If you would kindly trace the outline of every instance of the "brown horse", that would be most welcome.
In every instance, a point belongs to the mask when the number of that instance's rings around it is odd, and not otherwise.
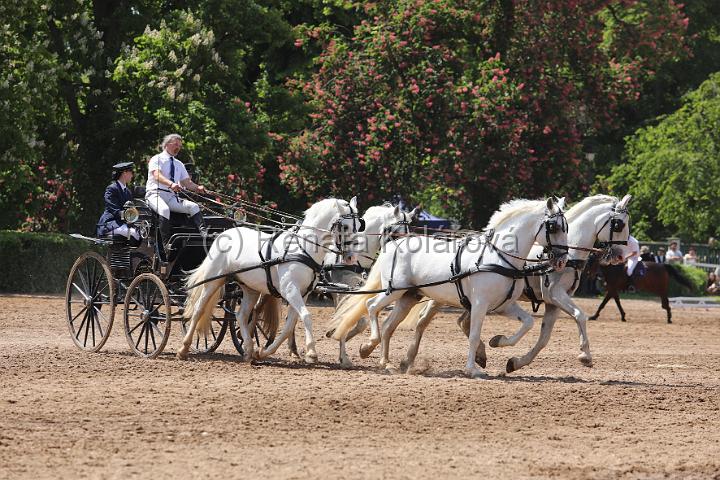
[[[667,322],[672,323],[672,317],[668,297],[669,277],[674,278],[677,282],[691,290],[694,288],[691,282],[672,265],[652,262],[642,262],[646,268],[643,276],[637,276],[640,265],[636,269],[631,282],[625,271],[625,265],[601,265],[601,262],[595,261],[590,268],[590,274],[594,275],[600,268],[606,283],[606,294],[597,311],[589,320],[596,320],[609,299],[613,298],[620,312],[622,322],[626,321],[625,313],[620,302],[619,293],[634,284],[635,289],[640,290],[660,296],[663,309],[667,310]]]

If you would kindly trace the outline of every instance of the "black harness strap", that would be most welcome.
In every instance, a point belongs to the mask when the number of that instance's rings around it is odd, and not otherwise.
[[[282,256],[277,259],[277,262],[271,264],[272,251],[272,247],[276,239],[284,232],[279,230],[269,239],[265,245],[265,256],[263,256],[262,247],[258,253],[262,262],[262,266],[265,270],[267,287],[270,294],[276,297],[282,296],[272,282],[271,267],[281,263],[296,262],[304,264],[313,270],[316,274],[322,271],[322,266],[315,261],[298,242],[298,246],[304,253],[294,254],[289,254],[286,248]],[[313,288],[316,278],[315,274],[309,288],[308,292]]]
[[[460,273],[462,269],[461,264],[461,255],[468,242],[471,237],[467,236],[461,242],[453,262],[451,263],[450,268],[451,274],[453,277]],[[463,289],[461,279],[459,279],[453,283],[455,283],[455,285],[461,305],[467,310],[471,310],[471,304]],[[482,253],[478,262],[479,263],[482,257]]]
[[[570,292],[573,292],[577,286],[580,276],[580,272],[582,272],[587,264],[587,260],[571,259],[566,264],[566,266],[574,269],[574,278],[573,283],[570,289]]]

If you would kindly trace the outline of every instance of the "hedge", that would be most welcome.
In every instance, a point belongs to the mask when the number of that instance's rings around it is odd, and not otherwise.
[[[95,248],[93,244],[62,234],[30,233],[7,231],[0,231],[0,268],[4,272],[0,277],[0,292],[7,293],[64,293],[68,274],[72,265],[81,253]]]
[[[668,289],[668,297],[685,296],[700,296],[705,295],[705,289],[707,277],[706,271],[700,268],[688,265],[680,264],[675,264],[680,274],[687,278],[695,287],[695,289],[691,291],[681,285],[670,276],[670,283]]]

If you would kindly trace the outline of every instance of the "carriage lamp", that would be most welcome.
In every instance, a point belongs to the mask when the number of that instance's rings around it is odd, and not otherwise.
[[[233,217],[235,221],[239,223],[243,223],[247,221],[247,216],[246,212],[242,209],[236,209],[233,214]]]
[[[126,204],[121,216],[122,219],[129,224],[137,222],[140,216],[138,209],[131,204],[130,207]]]

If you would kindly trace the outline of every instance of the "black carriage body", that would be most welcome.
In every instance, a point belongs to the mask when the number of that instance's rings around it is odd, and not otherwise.
[[[126,204],[125,213],[132,207],[138,211],[128,223],[141,234],[139,245],[122,237],[93,238],[73,235],[105,247],[105,257],[91,251],[80,256],[71,270],[66,291],[66,311],[69,329],[76,346],[87,351],[99,351],[109,336],[116,305],[124,305],[125,336],[134,354],[152,359],[161,353],[168,340],[171,322],[181,322],[184,332],[186,324],[182,316],[186,293],[184,281],[188,272],[200,266],[212,242],[219,234],[238,225],[232,218],[216,215],[204,216],[209,236],[204,239],[187,215],[174,213],[171,217],[171,236],[162,260],[158,215],[146,204],[144,188],[136,186],[132,205]],[[218,347],[229,325],[234,319],[233,312],[241,291],[233,281],[226,285],[224,296],[216,307],[210,333],[196,334],[192,347],[195,352],[202,353],[210,352]]]

